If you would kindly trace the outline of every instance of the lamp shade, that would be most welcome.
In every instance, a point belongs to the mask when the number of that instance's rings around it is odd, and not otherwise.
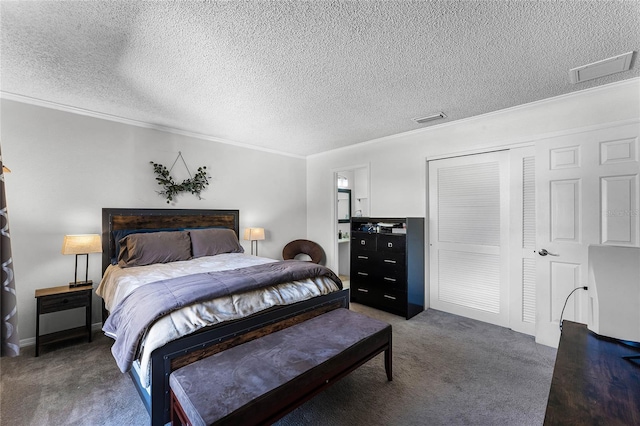
[[[244,236],[244,240],[254,241],[259,240],[263,240],[265,239],[264,228],[246,228],[245,231]]]
[[[96,234],[80,234],[78,235],[65,235],[61,252],[66,255],[75,254],[80,254],[97,253],[102,252],[101,239],[100,235]]]

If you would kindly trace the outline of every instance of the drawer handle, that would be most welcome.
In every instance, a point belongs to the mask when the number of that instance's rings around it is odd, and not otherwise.
[[[362,240],[360,241],[361,245],[366,245],[366,240]]]
[[[393,244],[392,242],[388,242],[387,246],[389,247],[387,248],[393,248]]]
[[[388,299],[394,300],[398,299],[396,297],[384,294],[384,297]]]
[[[394,260],[384,259],[385,264],[386,263],[395,264],[398,262]]]
[[[360,288],[356,289],[360,292],[367,293],[369,292],[369,290]]]
[[[368,276],[370,274],[362,272],[359,272],[356,274],[364,276]]]
[[[384,277],[384,280],[392,282],[396,282],[397,280],[397,279],[386,277]]]
[[[360,255],[356,258],[361,259],[363,259],[368,260],[368,256],[362,256]]]

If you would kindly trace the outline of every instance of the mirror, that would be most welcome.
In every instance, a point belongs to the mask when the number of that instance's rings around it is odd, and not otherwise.
[[[337,215],[339,223],[346,223],[350,222],[351,214],[351,189],[343,189],[339,188],[337,195]]]

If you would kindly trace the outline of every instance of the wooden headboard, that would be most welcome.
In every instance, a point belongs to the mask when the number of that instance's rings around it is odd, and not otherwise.
[[[102,273],[106,270],[115,252],[115,242],[111,231],[117,230],[144,229],[189,228],[206,227],[225,227],[234,230],[239,237],[239,210],[211,210],[189,209],[139,209],[117,208],[102,208]]]

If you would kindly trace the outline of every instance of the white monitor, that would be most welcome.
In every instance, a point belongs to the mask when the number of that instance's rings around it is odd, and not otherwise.
[[[598,335],[627,341],[640,342],[640,248],[636,247],[613,246],[607,245],[589,245],[588,252],[589,277],[588,282],[589,303],[588,312],[588,328]]]

